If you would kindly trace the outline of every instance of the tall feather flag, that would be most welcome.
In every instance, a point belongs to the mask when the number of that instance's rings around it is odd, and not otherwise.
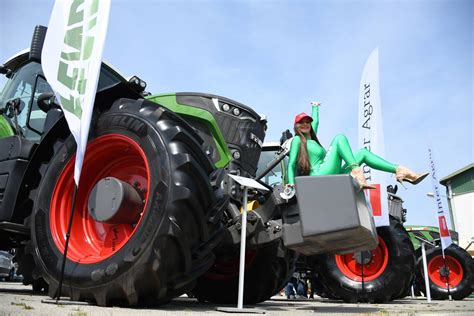
[[[444,250],[452,244],[452,240],[450,234],[447,224],[445,215],[439,190],[436,168],[433,155],[433,152],[431,148],[428,148],[428,153],[430,168],[430,174],[432,182],[433,192],[436,205],[440,236],[443,254],[444,258]]]
[[[42,65],[45,76],[62,108],[70,130],[77,143],[77,151],[75,163],[74,179],[77,186],[79,185],[80,176],[87,143],[91,119],[100,71],[103,50],[107,29],[111,0],[56,0],[51,16],[42,52]]]
[[[361,79],[359,97],[358,132],[359,148],[366,148],[370,151],[382,157],[386,156],[385,155],[383,125],[382,122],[382,110],[380,98],[379,75],[379,68],[378,47],[371,53],[364,67]],[[373,190],[366,190],[365,194],[368,198],[370,202],[376,226],[388,226],[389,222],[386,187],[387,179],[387,174],[364,165],[362,166],[365,177],[370,183],[377,187]]]

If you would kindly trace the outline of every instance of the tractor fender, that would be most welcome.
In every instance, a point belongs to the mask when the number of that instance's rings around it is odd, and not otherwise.
[[[55,122],[43,136],[41,141],[30,158],[28,165],[22,179],[19,193],[16,201],[14,210],[11,216],[11,222],[23,224],[24,219],[30,215],[32,209],[35,196],[31,196],[30,192],[39,185],[40,180],[39,167],[47,158],[47,157],[52,155],[53,150],[52,145],[58,137],[70,134],[65,118],[62,116]]]

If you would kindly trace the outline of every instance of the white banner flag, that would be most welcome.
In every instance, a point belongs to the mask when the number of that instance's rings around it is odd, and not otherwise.
[[[57,99],[60,103],[69,127],[77,143],[77,150],[74,177],[77,186],[78,185],[88,138],[90,124],[100,71],[103,50],[107,29],[110,6],[110,0],[56,0],[51,16],[42,52],[42,66],[46,78],[55,93]]]
[[[379,76],[379,70],[378,47],[371,54],[365,64],[360,84],[359,102],[358,129],[359,148],[366,148],[370,151],[382,157],[385,156],[383,127],[382,122],[382,111],[380,99]],[[370,190],[364,190],[370,202],[376,226],[389,226],[389,215],[387,207],[387,194],[386,190],[387,174],[364,165],[363,169],[366,180],[371,184],[376,186],[378,189]]]
[[[430,147],[428,149],[430,168],[430,173],[432,182],[434,197],[436,204],[439,229],[440,236],[443,253],[444,258],[444,249],[448,247],[452,244],[452,241],[445,217],[438,185],[439,183],[437,179],[437,175],[432,151]]]

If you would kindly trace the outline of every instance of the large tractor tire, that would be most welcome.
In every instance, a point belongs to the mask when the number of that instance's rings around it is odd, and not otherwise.
[[[321,255],[317,267],[318,281],[324,284],[325,288],[331,297],[338,298],[350,303],[361,302],[381,303],[390,301],[401,297],[412,284],[414,279],[415,263],[414,249],[408,234],[401,224],[395,219],[390,216],[390,226],[378,227],[377,229],[379,244],[376,249],[360,253],[340,255]]]
[[[151,305],[164,303],[192,289],[196,279],[210,268],[215,260],[212,250],[218,243],[222,232],[220,217],[226,206],[226,200],[216,195],[217,189],[210,185],[214,169],[212,164],[201,148],[202,141],[188,124],[173,113],[151,102],[120,99],[110,109],[101,115],[92,127],[77,194],[61,294],[70,296],[74,300],[88,300],[102,306],[118,305],[123,306]],[[49,283],[49,296],[54,297],[57,292],[74,187],[73,175],[76,145],[72,136],[57,139],[53,146],[54,153],[50,161],[43,163],[40,169],[42,177],[36,197],[31,223],[32,242],[36,249],[32,253],[40,274]],[[118,179],[139,196],[140,206],[126,207],[117,222],[97,221],[88,208],[89,195],[98,182],[109,177]]]
[[[445,251],[445,260],[442,256],[442,252],[440,247],[435,247],[431,248],[426,251],[428,274],[430,283],[430,289],[431,297],[436,300],[444,300],[449,298],[449,294],[456,300],[461,300],[469,296],[473,292],[474,278],[474,261],[470,255],[463,249],[452,243]],[[426,296],[426,288],[424,278],[424,274],[422,257],[420,256],[417,261],[416,287]]]
[[[294,252],[288,249],[283,246],[282,240],[277,240],[270,243],[262,245],[255,249],[250,249],[246,251],[245,266],[244,293],[243,304],[256,304],[264,301],[276,294],[285,286],[295,270],[296,256]],[[239,268],[239,251],[236,247],[233,251],[226,254],[222,252],[216,254],[217,258],[215,263],[209,271],[198,279],[197,285],[193,292],[196,297],[201,301],[207,301],[219,304],[236,304],[238,296]]]

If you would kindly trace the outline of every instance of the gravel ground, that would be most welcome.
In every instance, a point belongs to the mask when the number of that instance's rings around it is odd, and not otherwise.
[[[221,315],[228,314],[216,310],[217,305],[200,303],[195,300],[183,296],[166,305],[152,308],[137,308],[101,307],[78,304],[65,304],[58,305],[41,302],[50,298],[46,296],[34,294],[29,287],[24,286],[19,283],[0,282],[0,315],[73,315],[77,316],[96,315]],[[272,299],[252,307],[260,311],[264,311],[266,315],[292,315],[296,316],[316,313],[320,315],[367,315],[371,314],[380,315],[474,315],[474,298],[469,298],[462,301],[435,301],[428,303],[422,298],[412,299],[408,298],[385,304],[347,304],[336,301],[317,298],[313,300],[289,300],[280,296],[276,296]]]

